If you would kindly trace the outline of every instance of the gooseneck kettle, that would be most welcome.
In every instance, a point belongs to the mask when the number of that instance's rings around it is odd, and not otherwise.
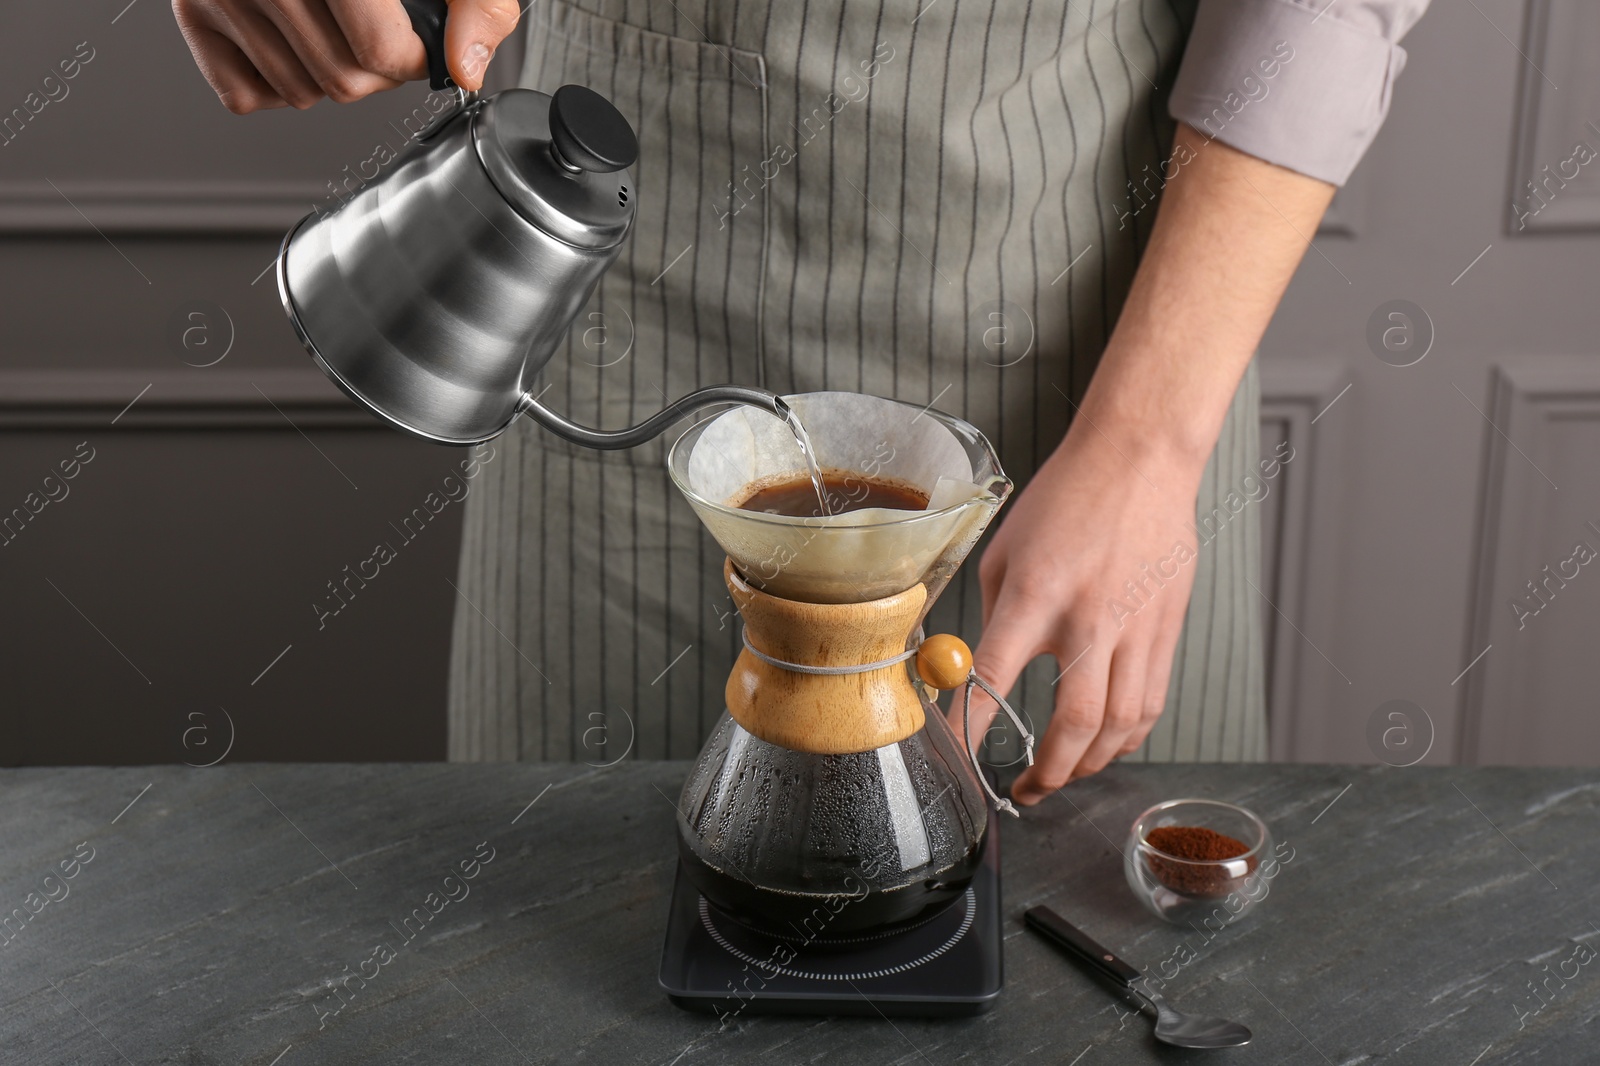
[[[605,98],[581,85],[562,86],[553,95],[515,87],[481,99],[451,83],[444,62],[445,0],[402,0],[427,51],[431,87],[456,90],[458,100],[391,167],[332,210],[314,210],[289,230],[279,251],[277,275],[282,303],[301,342],[324,372],[345,392],[390,425],[433,442],[460,445],[480,443],[505,431],[520,413],[572,443],[595,449],[629,448],[649,440],[695,409],[725,403],[753,403],[787,420],[788,408],[778,396],[762,389],[723,384],[693,392],[638,425],[612,432],[577,425],[537,402],[529,388],[617,256],[633,225],[638,194],[629,169],[637,160],[637,140],[627,121]]]

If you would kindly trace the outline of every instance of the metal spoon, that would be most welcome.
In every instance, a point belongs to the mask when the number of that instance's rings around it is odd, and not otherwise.
[[[1027,926],[1068,951],[1100,976],[1140,1001],[1141,1007],[1154,1012],[1157,1019],[1153,1034],[1158,1040],[1171,1045],[1189,1048],[1220,1048],[1244,1045],[1252,1039],[1252,1032],[1242,1024],[1221,1018],[1183,1014],[1172,1007],[1154,990],[1135,986],[1145,977],[1140,971],[1126,963],[1047,907],[1039,906],[1026,911],[1024,917]]]

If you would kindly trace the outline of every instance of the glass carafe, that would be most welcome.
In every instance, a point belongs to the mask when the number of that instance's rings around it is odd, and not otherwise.
[[[896,656],[921,641],[921,621],[1011,489],[989,444],[974,427],[936,411],[860,394],[818,393],[785,398],[808,431],[818,464],[826,473],[897,481],[930,496],[928,509],[799,517],[738,509],[739,487],[776,475],[806,476],[802,452],[784,442],[788,427],[765,413],[741,408],[693,427],[676,442],[667,462],[674,482],[729,557],[727,581],[746,627],[746,647],[729,678],[726,708],[688,776],[678,808],[680,854],[695,886],[718,908],[749,925],[808,941],[924,919],[963,894],[979,863],[988,822],[986,798],[968,751],[908,662]],[[868,665],[898,659],[879,669],[822,677],[792,671],[793,664],[829,661]]]

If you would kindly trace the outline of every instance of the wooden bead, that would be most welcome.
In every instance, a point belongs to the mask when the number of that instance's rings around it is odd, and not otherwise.
[[[973,657],[969,646],[958,637],[950,634],[937,634],[924,640],[919,646],[915,661],[918,675],[929,686],[938,690],[948,690],[957,688],[965,684],[972,669]]]

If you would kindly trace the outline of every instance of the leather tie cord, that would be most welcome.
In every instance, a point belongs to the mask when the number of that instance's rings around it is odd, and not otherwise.
[[[972,742],[970,730],[970,705],[973,686],[981,687],[1008,716],[1024,740],[1026,761],[1029,766],[1033,765],[1035,740],[1011,705],[985,680],[971,669],[963,686],[963,735],[964,745],[981,785],[997,809],[1018,817],[1019,813],[1010,801],[999,796],[989,783]],[[741,627],[741,637],[744,647],[759,660],[777,668],[804,674],[835,676],[870,672],[899,664],[915,657],[920,649],[916,646],[892,657],[870,663],[855,665],[817,665],[794,663],[774,657],[755,647],[750,641],[746,627]]]

